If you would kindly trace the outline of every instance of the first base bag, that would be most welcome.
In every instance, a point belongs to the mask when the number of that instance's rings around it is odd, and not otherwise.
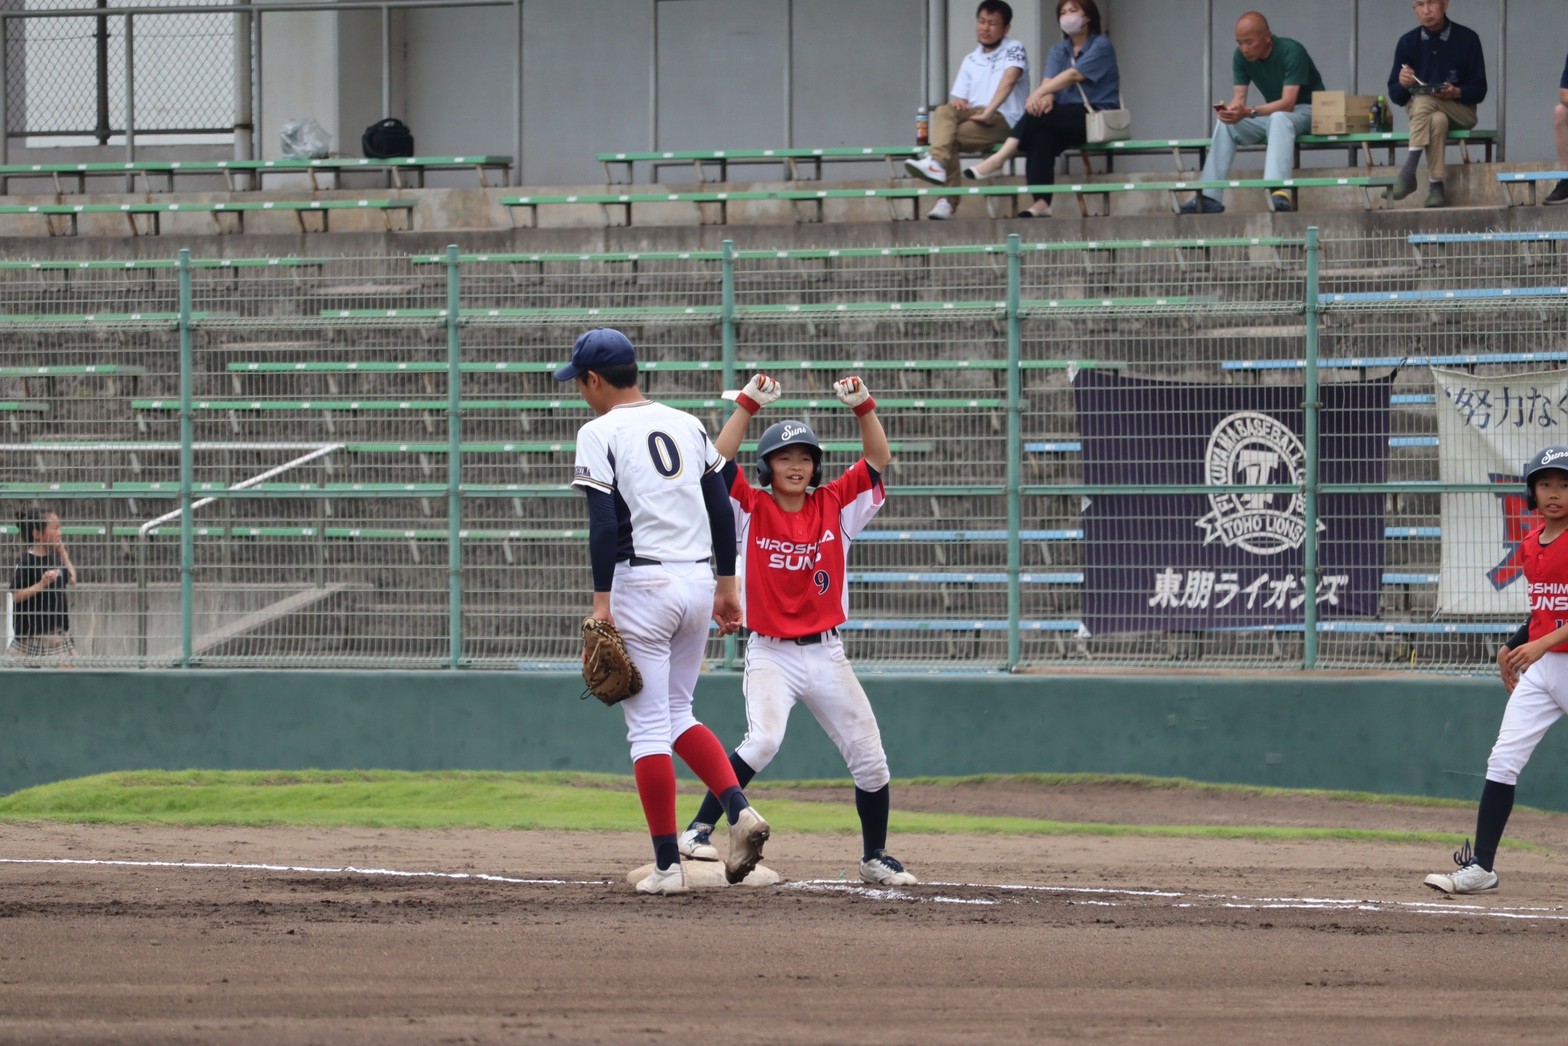
[[[410,157],[414,155],[414,138],[408,127],[401,121],[395,118],[387,118],[369,126],[362,136],[362,145],[365,158],[387,158]]]

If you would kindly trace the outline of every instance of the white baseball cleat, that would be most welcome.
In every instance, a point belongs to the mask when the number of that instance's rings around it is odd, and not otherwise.
[[[877,885],[894,886],[915,885],[919,880],[912,874],[905,870],[901,863],[883,850],[877,850],[871,857],[860,862],[859,870],[862,880]]]
[[[1497,889],[1500,881],[1497,874],[1484,868],[1474,859],[1469,842],[1467,839],[1461,849],[1453,855],[1457,868],[1454,872],[1446,874],[1438,873],[1427,876],[1424,881],[1425,885],[1449,894],[1473,894]]]
[[[679,853],[686,858],[703,861],[720,861],[719,851],[711,842],[711,833],[714,826],[698,822],[681,833],[678,842]]]
[[[741,811],[735,823],[729,826],[730,842],[730,851],[725,860],[726,879],[731,884],[739,883],[754,869],[761,858],[763,845],[770,836],[770,828],[766,821],[749,805]]]
[[[905,166],[913,175],[938,184],[946,184],[947,174],[945,167],[928,154],[922,157],[906,159]]]
[[[636,888],[639,893],[654,895],[677,895],[689,892],[685,882],[684,870],[681,864],[677,863],[666,869],[655,868],[652,872],[637,884]]]

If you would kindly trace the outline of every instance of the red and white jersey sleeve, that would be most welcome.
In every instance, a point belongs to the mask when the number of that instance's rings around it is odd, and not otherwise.
[[[741,577],[746,626],[755,633],[785,639],[826,631],[847,620],[847,564],[850,545],[885,502],[886,494],[880,478],[873,480],[869,465],[862,458],[832,482],[806,494],[801,512],[784,512],[768,492],[751,487],[742,471],[737,470],[730,492],[736,519],[738,549],[737,570]]]
[[[1545,637],[1568,621],[1568,535],[1564,535],[1546,545],[1539,543],[1544,526],[1539,526],[1526,537],[1521,548],[1530,610],[1529,639],[1534,641]],[[1568,652],[1568,641],[1553,648],[1553,652]]]

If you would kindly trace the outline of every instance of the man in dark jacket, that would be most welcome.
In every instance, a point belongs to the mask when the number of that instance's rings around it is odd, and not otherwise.
[[[1399,38],[1388,83],[1389,100],[1407,108],[1410,126],[1409,151],[1398,176],[1398,183],[1386,190],[1388,198],[1398,200],[1415,192],[1417,167],[1425,153],[1429,178],[1429,192],[1423,204],[1427,207],[1445,206],[1446,138],[1449,128],[1472,129],[1477,121],[1477,106],[1488,93],[1481,41],[1474,31],[1447,19],[1449,0],[1413,0],[1412,5],[1420,26]]]

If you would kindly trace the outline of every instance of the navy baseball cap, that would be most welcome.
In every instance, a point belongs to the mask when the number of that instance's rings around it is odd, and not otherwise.
[[[585,372],[619,364],[634,363],[636,359],[634,347],[627,337],[621,332],[612,328],[593,328],[579,336],[574,345],[570,362],[554,372],[554,379],[559,382],[572,381]]]

